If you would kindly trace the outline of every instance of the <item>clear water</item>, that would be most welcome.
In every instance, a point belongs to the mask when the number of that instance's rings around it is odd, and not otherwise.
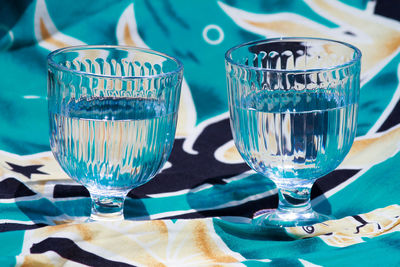
[[[341,98],[334,94],[316,93],[289,93],[282,95],[266,92],[260,92],[248,95],[238,106],[231,107],[231,124],[235,142],[238,149],[245,161],[256,171],[264,174],[275,180],[282,178],[292,179],[294,178],[310,180],[318,178],[334,170],[342,161],[352,145],[356,129],[357,109],[357,104]]]
[[[104,191],[117,191],[127,191],[146,182],[158,172],[169,156],[173,145],[177,117],[176,113],[168,113],[164,102],[139,98],[104,98],[98,99],[76,101],[73,99],[58,113],[50,111],[51,144],[54,155],[66,173],[75,180],[86,186],[89,190]]]

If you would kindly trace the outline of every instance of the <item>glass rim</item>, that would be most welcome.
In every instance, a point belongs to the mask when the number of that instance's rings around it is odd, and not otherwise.
[[[114,45],[79,45],[77,46],[70,46],[58,49],[53,51],[48,54],[47,59],[47,64],[59,70],[70,72],[78,75],[82,75],[108,79],[130,79],[128,80],[137,79],[150,79],[169,76],[181,72],[183,69],[183,65],[180,60],[167,54],[150,49],[132,46]],[[171,71],[158,74],[141,76],[139,75],[131,76],[127,76],[109,75],[92,73],[78,70],[70,69],[61,65],[54,60],[54,57],[59,54],[68,51],[73,51],[84,50],[86,49],[97,49],[101,50],[114,49],[122,49],[142,52],[154,54],[161,57],[174,61],[178,65],[175,69]]]
[[[348,43],[332,39],[325,38],[309,37],[277,37],[275,38],[270,38],[257,40],[244,43],[234,46],[228,50],[225,54],[225,61],[233,65],[235,65],[245,69],[260,71],[266,71],[284,73],[307,73],[312,72],[327,71],[331,70],[340,69],[350,66],[361,60],[362,52],[356,47]],[[342,64],[334,65],[327,67],[320,68],[298,69],[275,69],[262,67],[258,67],[250,66],[235,62],[231,57],[232,52],[238,49],[243,47],[261,43],[270,43],[278,41],[301,41],[299,40],[310,41],[322,41],[339,44],[347,47],[355,51],[355,57],[348,61]]]

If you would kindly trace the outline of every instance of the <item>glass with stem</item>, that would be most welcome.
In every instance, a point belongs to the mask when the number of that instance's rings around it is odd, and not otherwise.
[[[123,206],[126,195],[130,190],[147,182],[156,175],[169,157],[174,141],[183,70],[183,66],[178,60],[158,52],[141,48],[103,45],[105,46],[81,46],[64,48],[50,53],[48,57],[48,107],[50,130],[50,143],[53,154],[63,169],[71,178],[85,186],[88,190],[92,199],[90,220],[123,220]]]
[[[328,216],[313,211],[310,202],[311,188],[315,180],[334,170],[342,161],[351,148],[356,132],[358,104],[360,84],[360,66],[361,52],[355,47],[349,44],[333,40],[314,38],[277,38],[251,42],[234,47],[228,51],[225,56],[231,129],[236,147],[245,161],[253,170],[271,179],[278,187],[279,204],[276,210],[265,212],[253,219],[254,224],[268,226],[286,226],[309,225],[329,219]]]

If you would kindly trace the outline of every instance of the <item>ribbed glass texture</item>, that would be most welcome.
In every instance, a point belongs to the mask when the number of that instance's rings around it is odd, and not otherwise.
[[[236,47],[226,53],[226,66],[229,106],[232,131],[235,143],[241,155],[250,167],[274,180],[278,185],[287,186],[305,180],[314,180],[330,172],[338,166],[349,151],[356,133],[359,92],[360,52],[349,45],[329,40],[306,38],[280,38],[251,43]]]
[[[86,186],[93,196],[124,197],[129,190],[146,182],[158,172],[169,157],[174,141],[183,68],[180,62],[164,54],[149,50],[131,47],[111,46],[84,46],[61,49],[48,56],[48,103],[50,130],[50,144],[55,157],[63,169],[70,177]]]

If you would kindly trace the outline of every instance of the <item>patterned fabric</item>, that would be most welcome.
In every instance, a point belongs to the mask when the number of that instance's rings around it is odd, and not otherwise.
[[[87,1],[26,0],[10,1],[2,0],[0,4],[0,217],[0,266],[251,266],[277,265],[334,266],[352,265],[393,266],[400,264],[400,195],[397,188],[400,171],[400,22],[398,1],[376,0],[305,0],[291,1],[255,0],[187,1],[183,0]],[[312,191],[312,204],[316,210],[332,215],[338,219],[307,227],[288,228],[279,232],[256,228],[248,223],[254,212],[264,208],[275,208],[277,204],[276,188],[270,180],[252,172],[239,155],[233,143],[228,120],[224,62],[224,53],[229,47],[248,41],[277,36],[308,36],[334,38],[354,44],[363,51],[361,83],[362,82],[357,137],[349,154],[337,170],[318,180]],[[78,44],[115,44],[147,47],[178,57],[185,65],[177,135],[172,154],[162,172],[146,184],[130,192],[125,204],[126,221],[113,223],[83,223],[90,211],[90,199],[86,189],[73,181],[62,171],[49,150],[46,93],[46,55],[54,49]]]

